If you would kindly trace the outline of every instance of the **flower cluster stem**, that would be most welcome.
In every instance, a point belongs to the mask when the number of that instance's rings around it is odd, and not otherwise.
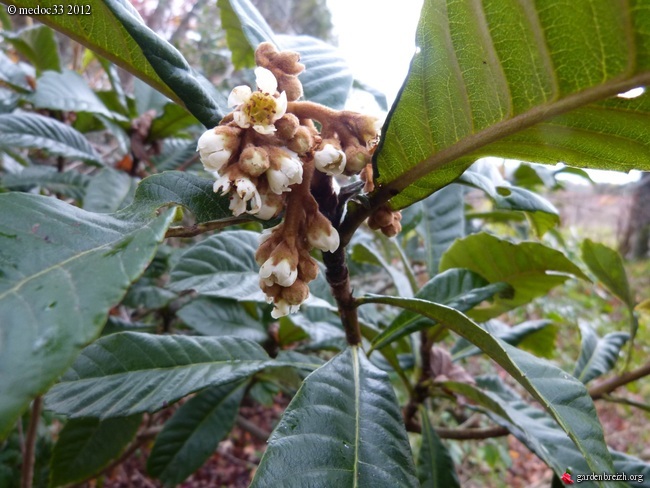
[[[23,461],[21,477],[21,488],[31,488],[33,483],[35,456],[35,447],[37,436],[38,424],[39,424],[42,405],[42,397],[37,396],[32,403],[32,408],[23,457]]]

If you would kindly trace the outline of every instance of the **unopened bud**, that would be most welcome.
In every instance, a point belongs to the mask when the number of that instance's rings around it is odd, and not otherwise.
[[[307,283],[313,281],[318,275],[319,269],[317,261],[312,258],[309,253],[305,252],[300,254],[300,260],[298,264],[298,270],[300,278]]]
[[[282,140],[287,141],[293,137],[298,129],[300,123],[297,117],[293,114],[287,112],[282,118],[275,122],[276,131],[276,135]]]
[[[346,167],[346,155],[340,148],[338,142],[331,139],[323,140],[322,148],[314,153],[314,162],[316,169],[330,176],[340,175]]]
[[[278,79],[278,86],[280,90],[286,92],[287,100],[290,101],[295,101],[302,97],[303,93],[303,87],[300,81],[297,76],[286,74],[281,74],[277,77]]]
[[[297,130],[294,136],[288,142],[287,147],[299,155],[303,155],[307,153],[312,147],[314,142],[310,130],[306,127],[300,126]]]
[[[284,288],[281,293],[281,297],[290,305],[299,305],[305,301],[309,296],[309,288],[305,282],[299,279],[289,287]]]
[[[251,176],[256,177],[264,173],[270,166],[270,160],[267,152],[263,147],[247,146],[242,152],[239,161],[239,166],[241,170]]]
[[[345,173],[349,175],[360,173],[371,161],[371,156],[369,151],[364,147],[356,145],[350,145],[345,151],[347,162],[346,161]]]

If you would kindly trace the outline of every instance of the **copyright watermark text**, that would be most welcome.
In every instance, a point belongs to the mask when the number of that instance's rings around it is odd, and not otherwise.
[[[14,5],[7,5],[7,13],[10,15],[47,16],[68,15],[92,15],[92,8],[90,4],[57,4],[49,6],[23,7],[18,7]]]

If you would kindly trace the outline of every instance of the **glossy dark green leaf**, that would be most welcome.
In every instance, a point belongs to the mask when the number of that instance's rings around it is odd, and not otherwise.
[[[55,167],[35,166],[24,168],[20,173],[14,173],[6,174],[0,181],[0,185],[7,189],[13,190],[26,191],[35,188],[44,188],[54,193],[71,198],[80,202],[84,197],[91,178],[83,174],[76,171],[58,172]]]
[[[224,113],[225,99],[216,100],[203,86],[204,80],[192,70],[179,52],[172,46],[146,26],[133,6],[126,0],[90,0],[83,4],[89,6],[91,15],[44,15],[36,16],[38,20],[56,29],[134,74],[166,95],[184,106],[202,123],[208,127],[216,126]],[[52,7],[60,4],[53,0],[20,0],[12,3],[20,7]]]
[[[126,173],[117,171],[110,167],[106,167],[96,174],[92,176],[87,187],[85,197],[83,200],[83,208],[88,211],[100,213],[108,213],[115,212],[129,205],[133,200],[135,193],[137,184],[137,180]]]
[[[96,165],[103,165],[102,161],[87,140],[78,132],[65,124],[51,118],[29,113],[17,113],[13,114],[0,114],[0,149],[14,149],[18,148],[39,149],[53,155],[62,156],[69,159],[78,159]]]
[[[213,193],[213,180],[189,173],[177,171],[170,171],[145,178],[138,186],[135,199],[141,204],[145,204],[157,207],[171,203],[181,205],[191,211],[198,223],[220,220],[235,220],[229,208],[229,198]]]
[[[596,277],[610,292],[621,300],[630,308],[634,307],[634,299],[631,293],[627,276],[621,255],[616,251],[602,244],[594,242],[589,239],[585,239],[581,244],[582,259]]]
[[[46,396],[46,405],[54,411],[74,418],[90,416],[102,418],[119,417],[136,413],[156,411],[190,393],[209,386],[222,385],[243,379],[274,363],[257,343],[234,337],[195,337],[175,335],[163,336],[128,332],[106,336],[84,349],[72,367]]]
[[[648,169],[650,142],[650,93],[634,99],[611,98],[634,87],[647,85],[650,80],[650,35],[646,27],[650,19],[648,4],[638,0],[621,5],[605,1],[569,5],[563,2],[533,3],[510,0],[487,0],[478,4],[448,0],[425,0],[416,36],[417,51],[413,58],[407,79],[383,129],[383,144],[376,157],[376,176],[381,196],[390,197],[394,208],[403,208],[451,182],[480,157],[492,156],[551,164],[562,162],[574,166],[619,170]]]
[[[19,193],[0,194],[0,205],[4,212],[0,227],[0,334],[0,437],[7,433],[34,396],[45,392],[73,361],[83,347],[100,333],[110,308],[119,302],[132,282],[142,273],[152,258],[171,220],[171,212],[165,212],[157,219],[154,212],[125,211],[110,215],[102,215],[86,212],[56,199]]]
[[[35,108],[77,112],[85,112],[102,115],[109,118],[123,121],[127,121],[125,117],[108,109],[98,97],[90,88],[85,80],[77,72],[70,70],[64,70],[60,73],[55,71],[46,71],[37,80],[36,90],[31,94],[25,97]]]
[[[418,228],[423,238],[426,250],[427,264],[430,276],[437,274],[441,257],[454,241],[465,236],[464,198],[462,186],[453,184],[436,192],[417,205],[424,215]]]
[[[274,36],[273,32],[259,12],[249,0],[218,0],[217,4],[220,10],[222,28],[226,31],[226,39],[232,55],[232,59],[235,69],[250,68],[255,66],[254,51],[261,42],[274,42]]]
[[[580,327],[582,339],[581,350],[573,375],[585,384],[594,379],[610,371],[614,366],[619,356],[620,351],[629,338],[629,334],[625,332],[612,332],[607,334],[601,338],[596,333],[589,325],[580,323]]]
[[[483,321],[497,316],[506,311],[529,302],[533,299],[542,296],[554,287],[561,284],[572,276],[588,280],[584,273],[562,253],[537,242],[522,242],[516,244],[485,233],[471,235],[455,242],[442,258],[440,267],[441,271],[452,268],[466,268],[478,274],[491,283],[504,282],[512,286],[514,294],[507,297],[496,296],[491,305],[473,310],[470,315],[478,321]]]
[[[141,414],[128,417],[120,417],[103,420],[92,418],[70,419],[59,434],[58,440],[54,448],[50,465],[50,487],[54,487],[83,481],[97,474],[109,464],[111,460],[116,459],[135,435],[141,422]]]
[[[407,436],[399,408],[388,376],[370,363],[358,348],[350,347],[306,378],[300,389],[286,410],[268,442],[268,446],[252,483],[252,488],[277,487],[333,486],[412,487],[418,486]]]
[[[222,385],[211,387],[201,392],[180,407],[171,419],[165,423],[163,430],[158,436],[147,461],[147,470],[149,474],[169,485],[178,485],[197,469],[213,454],[219,443],[230,431],[234,425],[239,406],[245,390],[245,382],[233,382]]]
[[[240,303],[228,299],[208,297],[199,297],[178,310],[177,315],[186,325],[202,335],[219,337],[226,336],[240,337],[258,342],[262,342],[268,339],[268,334],[259,320],[251,316]]]
[[[492,336],[462,313],[445,306],[422,300],[380,296],[361,298],[361,303],[382,303],[402,307],[437,321],[474,344],[502,367],[534,397],[548,412],[576,444],[592,471],[597,472],[609,472],[612,468],[611,458],[606,446],[602,429],[592,399],[582,383],[549,362],[513,347]]]
[[[2,33],[3,37],[13,46],[16,51],[27,59],[36,69],[38,73],[48,70],[52,70],[59,71],[61,68],[57,42],[53,31],[47,27],[42,25],[34,25],[23,29],[17,32],[6,31]]]
[[[538,332],[547,328],[552,322],[549,320],[535,320],[529,321],[513,326],[509,326],[506,324],[493,320],[480,325],[492,335],[509,344],[516,346],[530,336],[535,336]],[[454,345],[450,351],[452,355],[452,360],[458,360],[481,353],[479,349],[466,339],[460,338]]]
[[[422,425],[422,443],[416,465],[418,477],[421,488],[456,488],[460,486],[451,455],[432,426],[428,414],[424,408],[420,410]]]
[[[212,236],[187,249],[171,272],[170,289],[177,291],[192,289],[203,295],[225,298],[244,300],[253,299],[252,295],[261,294],[259,286],[259,267],[254,258],[254,254],[259,244],[259,234],[253,232],[240,230],[223,232]]]
[[[497,283],[489,284],[480,276],[470,271],[463,269],[451,269],[437,275],[422,287],[416,295],[417,298],[443,304],[461,311],[468,311],[482,302],[508,290],[509,286],[504,283]],[[373,339],[372,344],[373,349],[381,348],[390,343],[404,336],[426,327],[434,326],[432,322],[415,313],[405,310],[400,313],[386,329]]]

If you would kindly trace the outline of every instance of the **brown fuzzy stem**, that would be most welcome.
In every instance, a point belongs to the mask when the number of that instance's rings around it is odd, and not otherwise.
[[[356,302],[352,294],[348,268],[346,262],[345,249],[342,245],[333,253],[323,252],[323,260],[326,267],[326,277],[338,306],[342,323],[346,334],[346,338],[349,345],[359,345],[361,342],[361,335],[356,306]]]
[[[611,378],[596,386],[591,388],[589,392],[593,400],[601,399],[605,395],[612,392],[618,388],[644,377],[650,375],[650,362],[649,362],[636,369]]]
[[[29,425],[25,445],[25,449],[23,455],[23,463],[21,471],[21,488],[31,488],[33,481],[33,475],[35,459],[35,445],[42,404],[42,398],[38,396],[33,400]]]

